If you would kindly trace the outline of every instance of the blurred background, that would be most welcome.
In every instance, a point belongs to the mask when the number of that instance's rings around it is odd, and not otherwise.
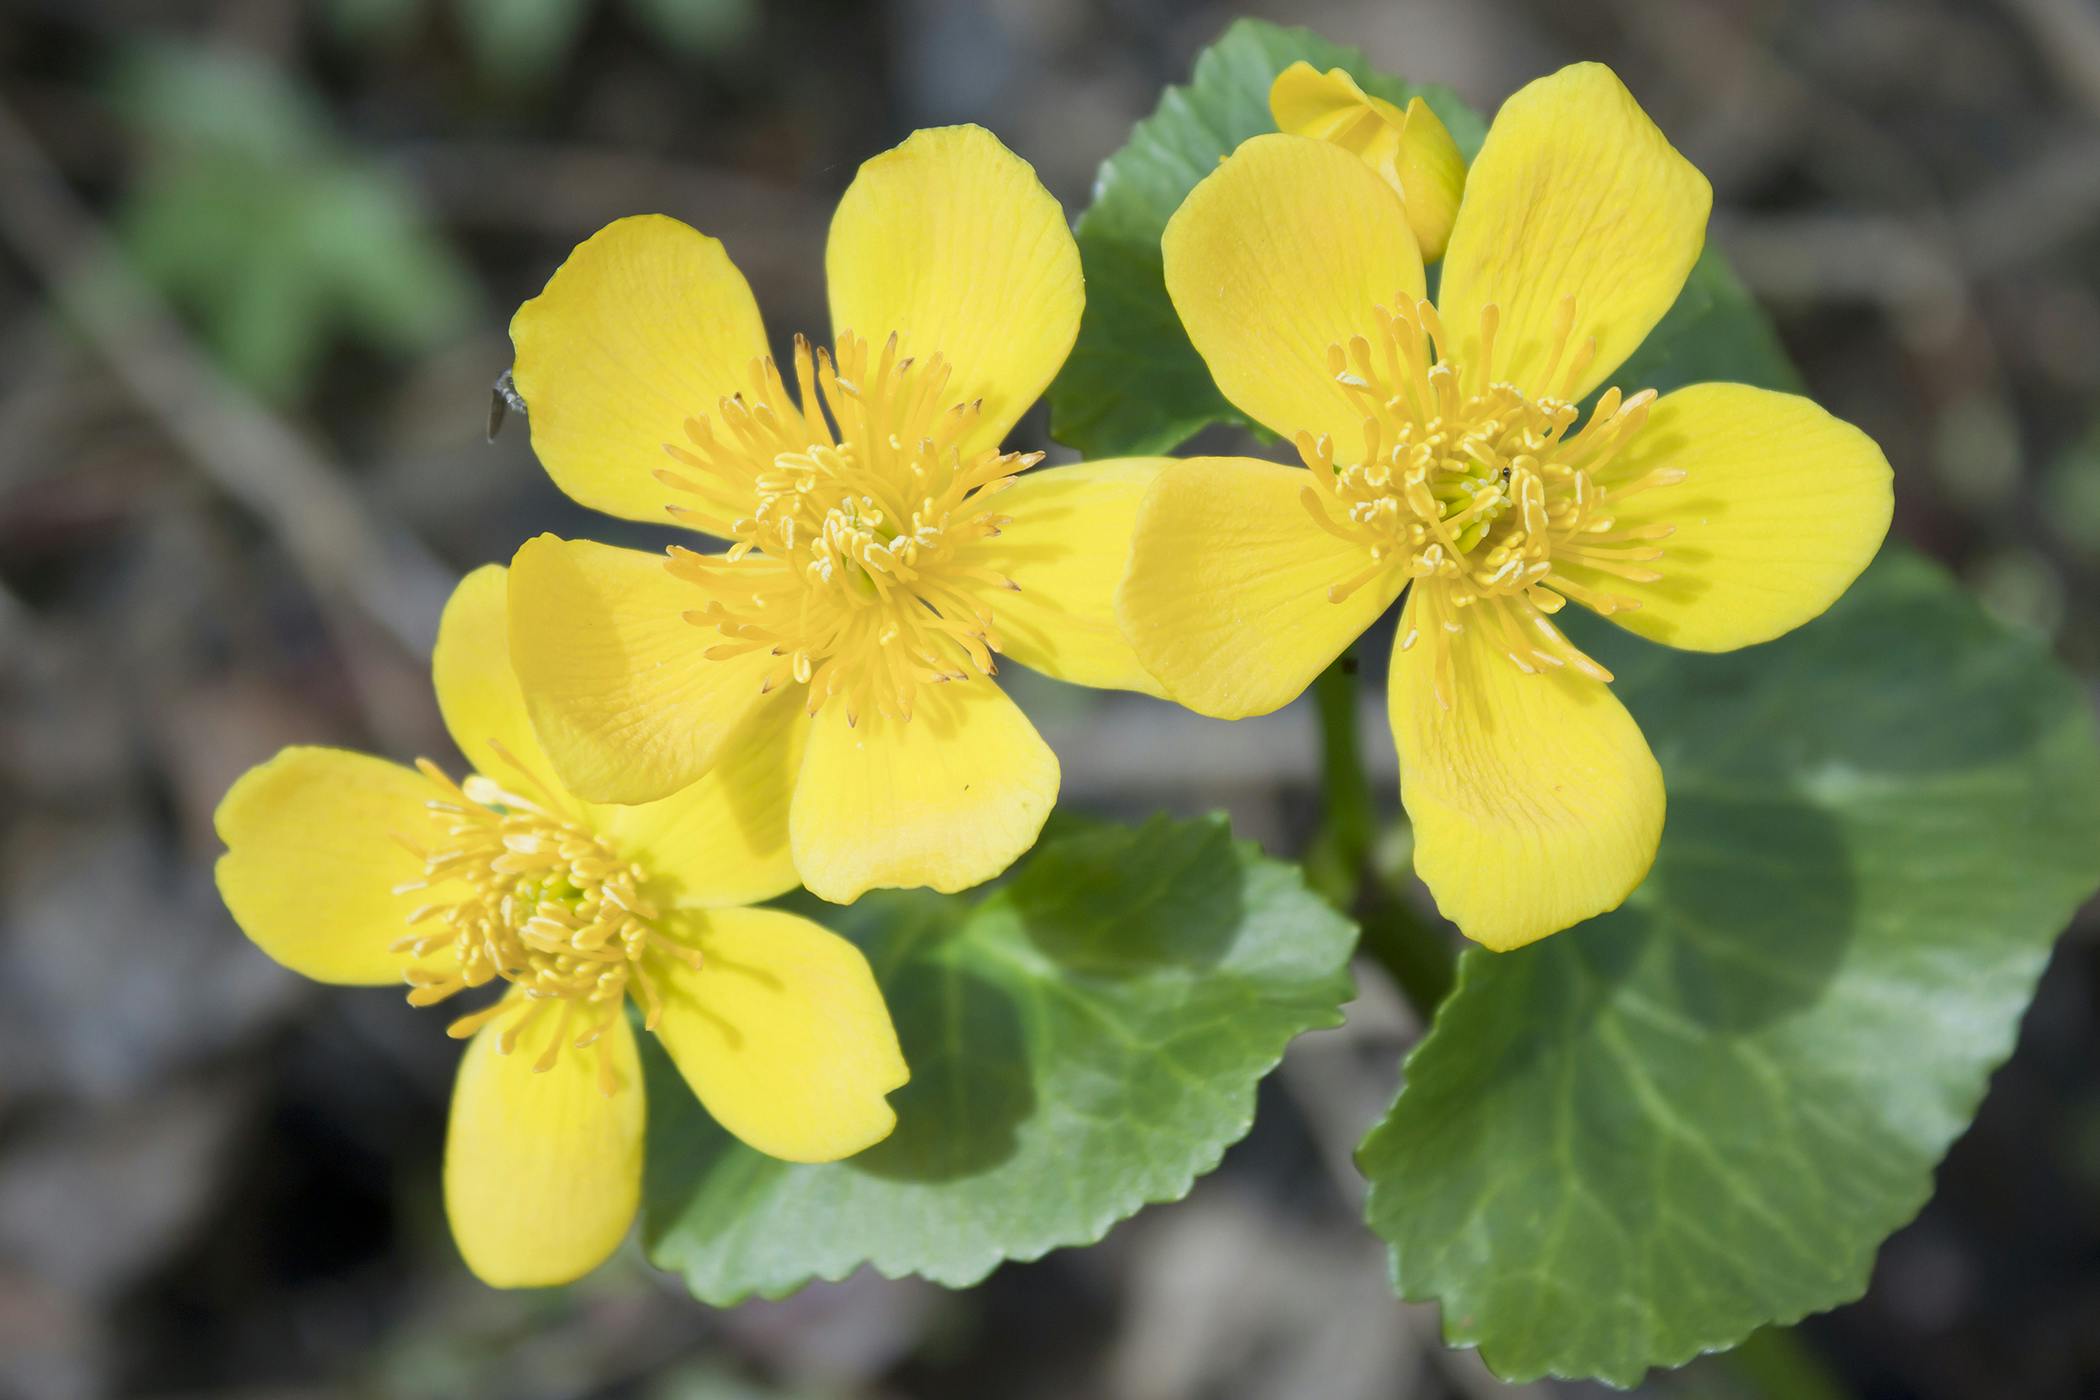
[[[438,611],[455,577],[541,529],[656,542],[565,503],[533,463],[521,423],[485,443],[490,381],[510,362],[505,322],[576,242],[618,214],[662,210],[724,238],[779,335],[824,328],[821,252],[829,210],[859,161],[923,125],[969,119],[995,128],[1076,215],[1098,163],[1238,13],[1308,24],[1399,74],[1444,82],[1487,111],[1523,81],[1578,57],[1608,60],[1718,190],[1713,235],[1769,307],[1817,399],[1878,437],[1898,469],[1898,532],[1954,568],[1999,615],[2045,634],[2089,681],[2100,659],[2100,4],[2092,0],[1609,0],[1315,0],[1228,5],[1199,0],[774,0],[0,0],[0,1397],[183,1396],[1436,1397],[1503,1393],[1472,1357],[1436,1347],[1434,1311],[1391,1301],[1381,1247],[1359,1225],[1350,1147],[1389,1096],[1414,1026],[1374,973],[1347,1029],[1305,1039],[1266,1087],[1259,1128],[1184,1204],[1147,1211],[1096,1248],[1005,1269],[966,1295],[864,1275],[781,1302],[708,1312],[629,1252],[573,1289],[522,1295],[485,1290],[456,1262],[438,1203],[438,1160],[455,1046],[396,996],[315,988],[278,969],[242,940],[213,894],[211,808],[235,775],[288,741],[447,754],[424,671]],[[2100,1394],[2100,965],[2091,911],[2063,943],[2011,1061],[1921,1219],[1889,1243],[1866,1301],[1652,1384],[1659,1395],[2058,1396]],[[1317,745],[1308,713],[1222,727],[1149,703],[1034,684],[1022,696],[1066,761],[1066,803],[1106,811],[1229,808],[1242,832],[1291,853],[1308,837]]]

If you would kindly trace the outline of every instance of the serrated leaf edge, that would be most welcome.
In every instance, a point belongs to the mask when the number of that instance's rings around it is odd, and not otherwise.
[[[1211,1152],[1192,1163],[1186,1175],[1126,1206],[1110,1206],[1070,1236],[1012,1250],[992,1248],[986,1257],[951,1271],[906,1265],[892,1266],[877,1258],[866,1258],[832,1269],[816,1269],[799,1279],[776,1286],[757,1286],[715,1294],[700,1284],[695,1267],[643,1242],[643,1254],[652,1266],[678,1276],[694,1299],[710,1307],[729,1308],[755,1298],[780,1301],[817,1282],[839,1284],[865,1268],[892,1282],[915,1277],[953,1290],[979,1284],[1005,1262],[1032,1263],[1059,1249],[1087,1247],[1100,1242],[1118,1225],[1135,1217],[1149,1206],[1171,1204],[1186,1198],[1198,1180],[1216,1170],[1229,1150],[1247,1137],[1254,1123],[1260,1085],[1277,1068],[1289,1046],[1302,1035],[1338,1028],[1347,1020],[1343,1008],[1356,999],[1356,982],[1350,963],[1361,935],[1360,926],[1310,887],[1300,864],[1270,856],[1254,841],[1232,837],[1229,844],[1238,856],[1280,868],[1292,889],[1317,905],[1349,929],[1351,947],[1334,975],[1341,984],[1333,1012],[1285,1037],[1244,1086],[1244,1107]],[[1223,828],[1230,838],[1230,822],[1222,812],[1210,812],[1189,823]],[[1155,813],[1134,831],[1175,824],[1165,813]],[[997,889],[971,907],[968,917],[1000,893]]]

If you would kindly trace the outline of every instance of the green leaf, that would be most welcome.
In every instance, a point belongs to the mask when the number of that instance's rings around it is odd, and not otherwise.
[[[1419,94],[1434,108],[1469,157],[1485,134],[1480,119],[1443,89],[1404,83],[1374,70],[1359,50],[1330,43],[1308,30],[1241,19],[1197,58],[1191,84],[1167,88],[1155,113],[1134,128],[1129,142],[1100,168],[1091,205],[1075,226],[1086,280],[1087,304],[1075,349],[1049,391],[1053,436],[1092,457],[1165,452],[1209,424],[1246,422],[1217,391],[1203,363],[1187,340],[1165,291],[1160,241],[1166,222],[1196,183],[1244,140],[1275,129],[1268,107],[1268,90],[1276,74],[1301,58],[1321,69],[1346,68],[1368,91],[1402,104]]]
[[[1991,1071],[2006,1058],[2054,938],[2100,879],[2100,758],[2087,699],[2038,644],[1990,622],[1937,568],[1892,548],[1824,619],[1774,643],[1719,657],[1670,652],[1597,625],[1584,633],[1652,742],[1666,774],[1671,809],[1654,873],[1622,910],[1513,954],[1466,953],[1456,989],[1406,1066],[1406,1089],[1360,1150],[1373,1228],[1391,1244],[1395,1282],[1405,1297],[1440,1301],[1450,1342],[1475,1346],[1504,1377],[1594,1376],[1619,1385],[1861,1294],[1878,1246],[1928,1199],[1934,1165],[1974,1114]]]
[[[1368,90],[1403,104],[1417,94],[1430,103],[1470,159],[1485,137],[1485,121],[1444,89],[1414,84],[1375,71],[1359,50],[1330,43],[1310,31],[1243,19],[1198,57],[1191,84],[1167,89],[1156,112],[1134,128],[1130,141],[1101,167],[1092,204],[1078,222],[1077,233],[1087,280],[1088,305],[1076,346],[1050,392],[1053,436],[1092,457],[1166,452],[1213,423],[1254,427],[1222,397],[1184,333],[1164,288],[1160,240],[1167,221],[1196,183],[1244,139],[1274,129],[1266,98],[1275,74],[1301,58],[1321,68],[1346,67]],[[1729,380],[1794,391],[1800,382],[1766,320],[1720,255],[1710,248],[1696,265],[1670,312],[1612,380],[1629,391],[1651,387],[1663,392],[1697,382]]]
[[[1630,393],[1649,387],[1662,394],[1691,384],[1720,381],[1740,382],[1788,392],[1800,392],[1803,386],[1772,327],[1719,251],[1709,246],[1695,265],[1672,308],[1609,380]]]
[[[479,70],[501,83],[520,86],[541,82],[548,78],[572,48],[587,16],[587,0],[458,0],[461,21]]]
[[[651,1039],[644,1237],[649,1256],[711,1305],[786,1293],[815,1278],[840,1279],[865,1262],[889,1277],[915,1273],[952,1287],[976,1283],[1004,1259],[1033,1259],[1058,1246],[1091,1243],[1146,1203],[1179,1199],[1251,1125],[1257,1083],[1300,1031],[1339,1024],[1355,930],[1305,887],[1297,868],[1263,858],[1218,819],[1085,829],[1041,847],[1012,881],[975,904],[924,894],[874,895],[822,917],[864,948],[885,990],[914,1079],[892,1097],[899,1123],[892,1138],[852,1160],[826,1165],[789,1165],[744,1148],[707,1118]]]
[[[1395,1281],[1405,1296],[1442,1302],[1448,1335],[1510,1376],[1593,1375],[1621,1384],[1859,1294],[1877,1248],[1928,1196],[1933,1166],[1979,1103],[1989,1071],[2006,1056],[2052,939],[2100,876],[2100,757],[2079,691],[2035,646],[1995,627],[1936,570],[1893,550],[1829,617],[1780,642],[1731,656],[1680,656],[1596,624],[1578,633],[1612,667],[1666,768],[1672,813],[1654,874],[1624,910],[1515,955],[1467,954],[1460,984],[1408,1066],[1408,1087],[1362,1149],[1373,1226],[1393,1245]],[[1265,97],[1272,74],[1300,55],[1324,67],[1340,53],[1309,35],[1245,23],[1231,30],[1108,164],[1079,228],[1091,302],[1078,349],[1051,394],[1055,435],[1095,456],[1165,450],[1208,424],[1238,422],[1187,345],[1162,288],[1158,239],[1172,210],[1221,155],[1268,125]],[[1775,335],[1719,255],[1708,251],[1670,312],[1613,380],[1629,390],[1727,379],[1791,391],[1800,385]],[[1477,149],[1481,122],[1445,101],[1437,107],[1464,149]]]
[[[200,323],[203,335],[228,371],[268,397],[288,400],[303,392],[338,335],[395,355],[422,351],[459,332],[470,319],[475,295],[467,268],[430,222],[411,187],[333,140],[320,109],[276,71],[250,57],[163,46],[143,46],[118,65],[111,81],[112,102],[146,139],[153,161],[120,208],[119,230],[139,270]]]

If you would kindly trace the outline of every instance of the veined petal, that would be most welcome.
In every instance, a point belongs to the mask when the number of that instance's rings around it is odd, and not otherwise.
[[[1019,591],[987,590],[1003,653],[1051,677],[1077,684],[1163,694],[1156,679],[1138,661],[1115,620],[1114,597],[1127,562],[1138,509],[1148,487],[1171,462],[1163,458],[1130,458],[1030,470],[998,498],[998,509],[1011,518],[981,549],[990,567],[1014,581]]]
[[[1274,133],[1251,138],[1198,184],[1168,222],[1162,240],[1166,286],[1183,325],[1225,397],[1256,421],[1287,437],[1301,431],[1332,435],[1339,460],[1354,462],[1364,457],[1363,413],[1335,377],[1328,351],[1374,328],[1373,308],[1418,300],[1425,289],[1421,259],[1398,195],[1361,160],[1329,142]]]
[[[563,1021],[561,1007],[548,1007],[525,1030],[509,1055],[499,1049],[509,1016],[476,1032],[462,1058],[451,1105],[444,1164],[445,1206],[460,1253],[476,1276],[495,1287],[553,1286],[580,1278],[608,1258],[625,1236],[639,1204],[645,1121],[644,1091],[634,1038],[624,1015],[615,1014],[597,1045],[580,1050],[566,1045],[544,1073],[533,1069],[565,1025],[571,1038],[582,1028]],[[617,1089],[610,1097],[601,1090],[599,1055],[606,1055]]]
[[[853,332],[879,347],[892,332],[901,339],[901,353],[923,360],[937,351],[953,370],[946,396],[953,403],[982,399],[981,417],[962,447],[967,452],[996,446],[1053,379],[1076,338],[1084,297],[1079,254],[1063,212],[1029,166],[980,126],[957,126],[918,131],[898,146],[864,163],[834,213],[825,257],[834,332]]]
[[[394,887],[422,879],[425,865],[396,839],[396,833],[422,843],[431,827],[426,803],[437,795],[427,779],[406,767],[337,748],[291,747],[242,775],[215,810],[215,831],[228,848],[215,865],[218,890],[243,932],[276,962],[318,981],[355,985],[400,984],[405,958],[388,948],[409,934],[408,916],[433,898],[428,890],[394,894]]]
[[[684,614],[704,608],[708,597],[699,585],[668,574],[663,556],[543,535],[525,543],[513,560],[509,578],[510,653],[536,732],[565,787],[591,802],[653,802],[683,788],[705,773],[760,700],[763,674],[774,659],[761,650],[726,660],[709,660],[704,653],[722,641],[718,632],[688,623]]]
[[[1364,160],[1402,196],[1409,222],[1425,262],[1442,256],[1457,210],[1465,177],[1465,163],[1446,127],[1421,97],[1412,98],[1405,109],[1364,91],[1348,71],[1337,67],[1322,73],[1301,59],[1276,76],[1270,91],[1270,109],[1280,131],[1335,143]]]
[[[1457,634],[1427,635],[1393,654],[1387,709],[1400,758],[1402,800],[1414,829],[1416,869],[1444,914],[1468,937],[1498,951],[1518,947],[1618,906],[1647,875],[1660,840],[1665,803],[1661,772],[1634,720],[1606,685],[1565,669],[1519,672],[1476,616]],[[1418,589],[1410,595],[1397,640],[1437,628]],[[1438,698],[1436,654],[1439,644],[1448,649],[1447,706]]]
[[[799,689],[790,687],[766,697],[736,732],[719,760],[704,776],[672,796],[649,804],[600,808],[596,824],[623,858],[638,861],[649,874],[648,894],[664,906],[713,907],[751,904],[772,898],[798,885],[788,837],[790,803],[803,758],[809,726]]]
[[[751,290],[718,241],[664,215],[617,219],[575,249],[537,297],[524,303],[512,321],[515,387],[526,402],[533,450],[563,492],[586,506],[625,518],[668,524],[667,503],[683,506],[719,535],[748,507],[697,482],[701,495],[671,489],[653,474],[671,465],[664,445],[685,443],[687,417],[715,415],[719,401],[746,389],[751,364],[767,354],[765,330]]]
[[[508,623],[507,571],[502,565],[485,565],[468,574],[455,589],[442,615],[432,659],[433,687],[448,731],[472,768],[500,782],[516,783],[520,768],[553,797],[567,796],[533,728],[511,660]]]
[[[1368,547],[1339,537],[1317,523],[1302,499],[1313,481],[1309,470],[1242,458],[1193,458],[1174,463],[1160,474],[1139,509],[1126,575],[1117,592],[1118,619],[1137,657],[1160,680],[1170,698],[1200,713],[1229,720],[1271,712],[1292,700],[1393,602],[1406,581],[1399,564],[1362,579],[1374,565]],[[1329,589],[1359,581],[1340,603],[1331,600]]]
[[[796,866],[806,887],[826,900],[847,904],[869,888],[926,886],[946,893],[964,889],[998,875],[1033,844],[1056,799],[1060,773],[1057,759],[1016,705],[987,678],[920,685],[910,720],[870,712],[849,725],[844,705],[834,700],[815,719],[792,805],[791,836]]]
[[[1711,201],[1710,184],[1665,138],[1613,72],[1601,64],[1583,62],[1532,82],[1504,103],[1469,174],[1443,268],[1438,308],[1469,386],[1506,380],[1534,398],[1548,393],[1579,401],[1617,369],[1674,302],[1702,248]],[[1499,310],[1491,364],[1481,354],[1481,309],[1493,303]],[[1562,304],[1572,296],[1572,320]]]
[[[1597,593],[1627,598],[1638,607],[1611,613],[1612,621],[1653,640],[1689,649],[1715,652],[1770,640],[1822,614],[1862,572],[1885,539],[1892,513],[1891,470],[1881,450],[1864,433],[1803,397],[1733,383],[1693,385],[1658,399],[1641,430],[1613,463],[1604,510],[1620,530],[1671,529],[1657,544],[1663,557],[1642,567],[1663,577],[1647,583],[1556,560],[1556,569]],[[1682,470],[1685,480],[1612,501],[1609,486],[1641,480],[1656,470]]]
[[[674,935],[700,951],[699,970],[671,958],[660,959],[663,1008],[656,1032],[696,1096],[723,1128],[760,1152],[793,1162],[823,1162],[848,1157],[888,1137],[896,1118],[885,1097],[910,1077],[884,1000],[864,956],[856,946],[803,918],[774,910],[727,909],[674,921]]]

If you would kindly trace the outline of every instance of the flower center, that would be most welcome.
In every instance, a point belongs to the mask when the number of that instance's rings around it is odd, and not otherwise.
[[[716,420],[688,418],[686,444],[666,444],[666,451],[701,479],[663,469],[657,476],[679,490],[751,502],[749,514],[733,521],[731,549],[716,556],[674,547],[670,572],[705,586],[710,598],[685,618],[722,637],[706,654],[720,660],[763,650],[778,658],[761,687],[803,683],[813,716],[832,696],[843,696],[849,722],[872,709],[908,720],[918,684],[993,675],[999,639],[986,597],[1018,585],[974,560],[972,547],[1011,518],[991,512],[991,498],[1043,456],[964,447],[981,407],[944,398],[951,372],[940,356],[899,358],[895,334],[875,356],[865,340],[842,334],[836,360],[798,335],[794,365],[799,393],[792,400],[772,358],[753,364],[757,396],[721,399]]]
[[[560,805],[506,753],[529,797],[476,773],[456,784],[426,758],[416,765],[438,791],[427,803],[432,830],[423,841],[397,832],[395,839],[424,862],[424,877],[395,888],[396,894],[428,890],[431,900],[409,914],[410,932],[391,947],[404,956],[411,1005],[428,1006],[499,979],[513,985],[513,994],[450,1023],[447,1034],[460,1039],[507,1015],[497,1046],[507,1055],[528,1028],[552,1012],[559,1020],[534,1070],[551,1069],[564,1046],[582,1051],[597,1045],[600,1087],[610,1095],[618,1086],[601,1040],[633,988],[653,1029],[662,1006],[645,958],[654,950],[699,967],[701,955],[656,930],[657,911],[641,892],[646,875],[638,864],[620,861],[595,835],[557,814]]]
[[[1568,640],[1551,619],[1571,598],[1605,615],[1639,605],[1601,580],[1654,583],[1670,525],[1619,526],[1613,511],[1626,497],[1684,479],[1682,470],[1659,468],[1629,479],[1613,461],[1640,430],[1657,395],[1607,389],[1578,432],[1579,407],[1567,397],[1595,355],[1593,339],[1569,352],[1575,305],[1567,296],[1557,310],[1553,354],[1539,380],[1560,389],[1535,398],[1490,376],[1499,307],[1482,308],[1480,365],[1455,364],[1448,338],[1431,303],[1395,298],[1395,309],[1373,308],[1373,334],[1328,346],[1328,370],[1362,412],[1366,452],[1359,462],[1337,462],[1332,438],[1300,432],[1295,444],[1313,479],[1300,498],[1322,528],[1368,549],[1369,566],[1329,589],[1334,602],[1398,567],[1417,591],[1415,626],[1400,639],[1403,651],[1425,642],[1436,649],[1436,690],[1442,704],[1451,704],[1449,640],[1475,625],[1523,673],[1566,667],[1603,682],[1612,675]]]

